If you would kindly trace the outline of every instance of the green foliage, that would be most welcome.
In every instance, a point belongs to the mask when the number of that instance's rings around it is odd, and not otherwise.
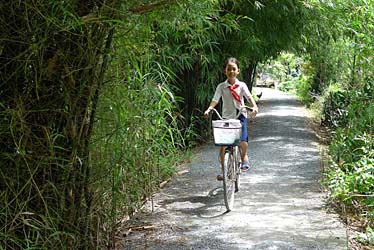
[[[95,245],[96,232],[94,217],[90,213],[92,190],[87,183],[90,169],[88,154],[88,145],[96,103],[107,61],[106,52],[111,40],[111,27],[101,22],[99,18],[94,22],[84,18],[95,6],[80,5],[78,1],[8,1],[0,5],[1,20],[0,61],[0,97],[2,104],[0,110],[1,123],[0,142],[1,153],[0,168],[0,203],[1,245],[8,249],[77,249]],[[109,6],[102,7],[98,5],[95,9],[106,13]]]
[[[340,125],[345,123],[347,119],[347,105],[349,96],[349,92],[342,89],[336,85],[331,85],[325,92],[322,99],[320,100],[323,105],[322,114],[322,123],[327,126],[331,127],[336,128],[340,127]]]
[[[348,111],[347,124],[337,129],[336,134],[330,148],[330,152],[335,162],[352,163],[366,156],[368,157],[372,157],[373,151],[373,140],[372,138],[374,126],[374,105],[370,104],[366,107],[364,106],[352,104]]]
[[[361,88],[362,84],[366,81],[368,77],[372,77],[373,65],[368,62],[372,59],[373,43],[373,38],[374,5],[372,1],[360,0],[356,1],[310,1],[310,7],[318,18],[314,19],[319,23],[310,22],[306,27],[306,32],[310,34],[304,41],[303,46],[310,56],[309,60],[315,71],[315,76],[312,88],[314,92],[320,94],[331,84],[340,83],[342,87],[347,89],[354,88]]]
[[[217,83],[219,81],[218,76],[222,68],[221,66],[224,58],[221,54],[220,44],[222,43],[221,39],[224,35],[224,30],[230,30],[237,29],[237,25],[233,19],[234,17],[230,15],[222,17],[219,12],[218,6],[212,2],[206,1],[189,1],[179,5],[175,18],[167,22],[163,21],[158,23],[154,40],[157,52],[155,59],[172,70],[176,73],[177,78],[174,84],[177,88],[175,93],[183,98],[188,107],[185,114],[188,119],[195,112],[194,109],[206,106]]]
[[[343,117],[338,118],[337,128],[329,146],[329,153],[331,166],[327,172],[326,184],[331,190],[334,197],[343,202],[350,204],[363,204],[365,208],[361,216],[366,219],[368,224],[372,225],[374,218],[372,215],[374,206],[374,115],[374,105],[372,101],[374,91],[364,92],[352,91],[344,94],[349,97],[350,104],[346,99],[346,112]],[[371,237],[369,232],[365,237]],[[364,242],[372,244],[370,240]]]
[[[298,41],[300,38],[302,30],[309,15],[313,15],[305,6],[302,1],[296,1],[292,0],[286,1],[270,1],[266,0],[256,1],[223,1],[222,10],[223,14],[229,13],[235,15],[240,31],[234,30],[228,31],[223,39],[222,53],[226,56],[230,56],[235,55],[242,63],[242,76],[244,81],[248,84],[251,90],[254,83],[258,64],[276,57],[283,51],[291,50],[298,46]]]
[[[271,77],[275,81],[279,81],[277,88],[282,91],[289,92],[293,94],[298,96],[304,103],[308,105],[312,103],[314,99],[313,93],[311,87],[311,80],[310,72],[308,72],[308,63],[305,58],[289,52],[282,52],[279,56],[272,60],[267,61],[267,63],[261,64],[258,69],[261,76],[263,74]]]
[[[145,76],[139,71],[133,76],[119,82],[115,81],[107,85],[98,109],[98,119],[93,139],[92,155],[94,174],[95,178],[102,176],[95,184],[99,192],[106,193],[106,199],[101,200],[102,204],[99,209],[112,211],[111,219],[114,225],[119,215],[131,215],[137,207],[143,204],[145,198],[151,196],[157,189],[160,183],[174,173],[174,168],[179,161],[176,157],[178,150],[184,147],[184,137],[178,127],[177,100],[160,78],[151,72]],[[137,64],[134,68],[140,68]]]
[[[240,32],[233,31],[228,33],[226,37],[226,44],[224,52],[230,54],[233,52],[238,55],[239,59],[242,59],[243,63],[248,64],[254,60],[258,62],[264,61],[272,57],[278,56],[280,52],[293,48],[297,42],[303,26],[303,22],[307,15],[308,11],[301,1],[273,1],[264,0],[260,1],[225,1],[223,7],[223,11],[237,14]]]
[[[164,51],[162,47],[156,43],[155,25],[159,22],[159,16],[155,13],[151,13],[144,16],[131,16],[131,22],[122,24],[117,30],[113,44],[115,49],[111,55],[111,63],[108,73],[108,81],[102,94],[98,107],[93,139],[91,147],[92,156],[92,182],[96,192],[105,194],[96,198],[98,203],[95,208],[95,213],[100,214],[103,221],[100,231],[104,233],[106,239],[111,239],[116,232],[119,218],[130,216],[149,198],[159,189],[159,184],[175,173],[176,165],[185,159],[180,150],[185,150],[187,146],[186,140],[194,136],[193,128],[186,123],[186,119],[181,115],[180,106],[184,100],[174,94],[179,90],[174,85],[177,79],[175,72],[178,68],[170,62],[166,63],[160,60],[160,54],[166,56],[172,56],[169,51]]]
[[[279,84],[278,89],[282,91],[296,94],[295,91],[299,82],[294,80],[290,80],[288,81],[283,81]]]
[[[265,73],[269,75],[273,78],[280,80],[289,80],[301,75],[304,65],[304,58],[296,55],[294,53],[282,51],[276,58],[270,59],[265,62],[260,64],[258,68],[259,73]]]
[[[360,242],[365,245],[374,245],[374,231],[371,227],[367,227],[365,232],[357,234],[355,238]]]
[[[333,196],[341,199],[347,201],[358,195],[373,195],[374,181],[374,158],[364,158],[352,163],[348,164],[344,164],[341,166],[335,165],[335,168],[329,172],[328,177],[329,188],[332,190]],[[369,205],[374,205],[370,199],[368,199]]]

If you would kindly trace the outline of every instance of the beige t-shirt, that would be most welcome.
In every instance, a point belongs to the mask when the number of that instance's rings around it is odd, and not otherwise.
[[[237,92],[240,97],[240,99],[241,103],[235,100],[229,88],[231,85],[226,79],[226,81],[219,84],[216,89],[214,96],[212,100],[218,103],[221,98],[223,103],[222,108],[222,117],[225,119],[234,119],[236,118],[238,113],[237,113],[244,104],[244,97],[246,98],[249,103],[249,97],[251,94],[246,84],[236,79],[235,84],[240,85],[233,91]],[[242,114],[246,116],[247,112],[246,112]]]

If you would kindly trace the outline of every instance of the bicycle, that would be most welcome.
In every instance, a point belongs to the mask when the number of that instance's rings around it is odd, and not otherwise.
[[[211,109],[216,113],[220,120],[212,120],[214,140],[216,146],[225,146],[224,160],[223,165],[221,162],[222,169],[224,202],[228,213],[232,210],[234,205],[234,194],[239,191],[240,186],[241,164],[241,151],[240,147],[241,131],[241,123],[237,118],[239,117],[241,112],[237,115],[236,119],[223,119],[219,113],[216,109]],[[253,110],[249,107],[246,106],[242,108],[248,112]]]

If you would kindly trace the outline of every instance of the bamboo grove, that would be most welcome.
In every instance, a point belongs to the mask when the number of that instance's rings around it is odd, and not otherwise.
[[[177,0],[144,0],[140,1],[108,0],[22,0],[0,2],[0,249],[115,249],[117,230],[121,223],[129,217],[159,188],[159,184],[174,174],[176,165],[185,159],[185,151],[203,142],[206,137],[206,123],[202,118],[202,111],[206,106],[217,83],[222,80],[222,61],[229,56],[238,57],[242,63],[243,78],[251,88],[254,84],[259,65],[277,57],[285,50],[306,58],[309,71],[296,87],[304,91],[304,96],[325,96],[320,108],[323,120],[333,131],[344,130],[341,125],[354,118],[349,115],[341,117],[333,113],[337,106],[347,102],[362,104],[360,111],[372,114],[371,96],[373,92],[372,66],[373,32],[373,1],[356,1],[350,4],[344,1],[290,0],[281,1]],[[369,145],[361,155],[372,160],[373,144],[371,139],[373,122],[364,116],[364,128],[354,128],[365,132]],[[330,152],[348,150],[339,144]],[[338,85],[340,92],[327,92]],[[348,16],[346,9],[358,10]],[[358,94],[356,99],[351,96],[355,89]],[[340,157],[333,162],[342,163]],[[336,134],[344,137],[344,131]]]

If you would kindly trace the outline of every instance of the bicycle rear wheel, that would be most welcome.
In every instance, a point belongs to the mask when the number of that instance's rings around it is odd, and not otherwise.
[[[232,210],[233,209],[234,201],[235,184],[236,178],[235,168],[234,157],[232,152],[230,149],[226,149],[225,155],[224,158],[224,162],[222,172],[223,170],[223,181],[224,199],[225,205],[228,212]]]
[[[234,147],[234,153],[233,151],[234,156],[234,160],[235,164],[234,169],[236,175],[235,186],[235,192],[238,192],[240,187],[240,183],[241,167],[241,151],[239,146],[235,146],[237,147]]]

